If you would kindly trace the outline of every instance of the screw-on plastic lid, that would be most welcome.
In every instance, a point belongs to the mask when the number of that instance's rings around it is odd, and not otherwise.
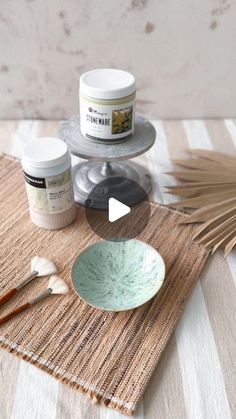
[[[24,164],[39,168],[53,167],[62,164],[70,158],[68,149],[67,145],[63,141],[56,138],[50,137],[42,137],[34,140],[25,145],[23,149],[22,156],[22,164]]]
[[[97,69],[84,73],[80,78],[80,92],[88,96],[99,99],[116,99],[125,97],[135,92],[135,80],[134,76],[130,73],[122,70],[112,69]]]

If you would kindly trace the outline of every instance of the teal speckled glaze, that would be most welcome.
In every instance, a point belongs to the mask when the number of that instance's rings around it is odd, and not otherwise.
[[[119,311],[132,309],[141,305],[151,299],[159,290],[163,282],[165,274],[165,265],[163,260],[159,253],[152,247],[141,241],[133,240],[115,242],[107,241],[102,241],[98,242],[84,250],[76,259],[72,268],[72,279],[75,290],[84,301],[91,305],[104,310],[111,311]]]

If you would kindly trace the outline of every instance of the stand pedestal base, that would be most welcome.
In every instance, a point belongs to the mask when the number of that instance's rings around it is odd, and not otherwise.
[[[75,201],[80,204],[87,207],[91,206],[89,195],[99,183],[107,180],[107,183],[112,177],[121,178],[116,185],[116,199],[117,199],[131,206],[141,201],[145,198],[144,194],[141,189],[148,195],[151,190],[151,180],[149,172],[141,166],[135,163],[129,161],[115,162],[104,162],[106,163],[89,161],[74,166],[72,171],[73,175]],[[107,209],[107,201],[102,199],[101,195],[98,190],[97,198],[94,203],[94,193],[93,196],[93,207],[99,209]],[[135,182],[142,187],[136,189],[130,186],[130,180]],[[106,193],[103,189],[102,194],[105,198]]]

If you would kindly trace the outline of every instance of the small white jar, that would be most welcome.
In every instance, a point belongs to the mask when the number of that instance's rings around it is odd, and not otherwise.
[[[130,135],[134,133],[135,115],[135,98],[136,94],[135,87],[135,79],[133,75],[125,71],[114,69],[97,69],[83,74],[80,78],[80,127],[82,135],[93,140],[109,144],[123,141]]]
[[[71,174],[71,161],[67,145],[63,141],[56,138],[47,137],[34,140],[24,146],[22,154],[22,165],[24,173],[25,181],[29,204],[30,214],[32,222],[38,226],[45,229],[61,229],[72,223],[76,216],[77,210],[74,200],[73,188]]]

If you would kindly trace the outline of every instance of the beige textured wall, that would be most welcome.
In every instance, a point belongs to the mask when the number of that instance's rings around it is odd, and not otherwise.
[[[138,110],[142,115],[153,118],[213,117],[236,116],[236,54],[235,50],[236,32],[236,0],[57,0],[1,0],[0,5],[0,118],[62,118],[78,112],[78,80],[81,73],[92,68],[103,67],[115,67],[129,70],[136,75],[138,90]]]

